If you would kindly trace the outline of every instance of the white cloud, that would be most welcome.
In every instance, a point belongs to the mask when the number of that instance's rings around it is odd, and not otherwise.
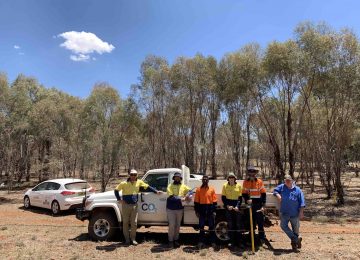
[[[58,37],[61,37],[66,40],[60,46],[71,51],[74,55],[70,55],[70,59],[74,61],[86,61],[90,59],[90,54],[95,53],[101,54],[106,53],[111,53],[115,47],[113,45],[106,42],[97,37],[96,35],[90,32],[84,32],[68,31],[70,32],[65,32],[58,35]]]
[[[90,56],[89,55],[81,54],[77,54],[75,55],[70,55],[70,59],[74,61],[86,61],[90,59]]]
[[[13,49],[20,49],[20,46],[16,45],[12,46],[15,48]]]

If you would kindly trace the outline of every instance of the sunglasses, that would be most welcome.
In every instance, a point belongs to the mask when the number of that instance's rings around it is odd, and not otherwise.
[[[137,176],[137,174],[130,174],[130,176]]]

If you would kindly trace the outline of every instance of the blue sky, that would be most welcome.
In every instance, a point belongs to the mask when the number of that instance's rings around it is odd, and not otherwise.
[[[5,72],[11,82],[21,73],[35,77],[47,87],[55,87],[75,96],[87,97],[95,83],[105,81],[117,89],[122,97],[126,97],[132,84],[138,83],[140,65],[147,55],[152,54],[164,57],[171,63],[179,56],[194,56],[197,52],[207,55],[212,55],[219,59],[225,54],[236,50],[249,42],[257,42],[264,46],[274,40],[283,41],[293,37],[293,31],[297,24],[306,20],[315,22],[324,21],[336,29],[347,27],[352,29],[358,36],[360,28],[360,1],[352,0],[220,0],[126,0],[56,0],[0,0],[0,72]],[[77,47],[72,45],[73,41],[78,42]]]

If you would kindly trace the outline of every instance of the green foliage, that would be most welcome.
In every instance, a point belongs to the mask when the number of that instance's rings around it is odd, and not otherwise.
[[[306,21],[295,28],[295,37],[283,42],[273,41],[263,49],[256,43],[245,45],[237,51],[226,54],[219,61],[213,57],[197,54],[193,57],[178,57],[172,65],[165,58],[149,55],[141,64],[139,81],[127,98],[120,98],[116,89],[106,83],[96,84],[88,98],[80,99],[69,95],[54,88],[49,89],[39,84],[36,79],[20,75],[10,85],[5,74],[0,75],[0,172],[20,180],[34,173],[41,179],[49,177],[65,177],[78,175],[83,178],[99,175],[104,191],[109,180],[125,169],[136,168],[144,170],[156,167],[178,167],[182,164],[187,164],[193,172],[211,172],[214,177],[228,171],[235,171],[241,178],[246,165],[252,160],[267,165],[270,178],[280,178],[286,172],[292,174],[298,170],[314,179],[314,170],[318,173],[330,197],[335,187],[338,195],[342,197],[340,173],[346,168],[346,160],[358,160],[359,146],[359,103],[360,62],[359,41],[356,35],[348,29],[337,31],[325,24],[314,24]]]

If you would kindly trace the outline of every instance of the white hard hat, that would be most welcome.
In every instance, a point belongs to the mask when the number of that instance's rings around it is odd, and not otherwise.
[[[135,169],[131,169],[130,174],[137,174],[138,173]]]

